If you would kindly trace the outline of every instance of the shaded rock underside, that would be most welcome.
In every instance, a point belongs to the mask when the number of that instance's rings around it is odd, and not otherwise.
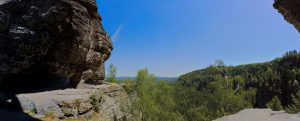
[[[275,8],[284,16],[285,20],[294,25],[295,28],[299,31],[300,31],[300,1],[298,0],[275,0],[274,7]]]

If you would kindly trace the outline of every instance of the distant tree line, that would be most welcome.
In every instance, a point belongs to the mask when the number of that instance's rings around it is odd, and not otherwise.
[[[165,81],[158,81],[154,75],[150,73],[146,68],[138,71],[135,79],[130,79],[123,81],[125,89],[130,96],[130,103],[123,103],[124,111],[131,115],[133,121],[208,121],[236,113],[246,108],[263,108],[267,107],[277,111],[285,109],[288,113],[298,113],[300,110],[300,93],[299,89],[300,71],[300,53],[296,51],[288,52],[282,57],[269,62],[252,64],[237,66],[227,66],[222,60],[218,60],[212,65],[207,68],[195,71],[181,76],[176,83],[172,83]],[[115,71],[111,71],[110,74],[114,75]],[[117,70],[112,68],[109,70]]]
[[[226,82],[232,82],[233,86],[233,89],[237,89],[237,87],[244,90],[255,89],[256,91],[255,101],[253,104],[254,107],[261,108],[269,107],[272,105],[267,103],[271,101],[281,105],[277,106],[280,109],[281,106],[286,109],[295,106],[297,96],[295,96],[299,90],[300,72],[300,52],[295,51],[288,52],[282,57],[269,62],[252,64],[237,66],[227,66],[222,62],[211,66],[205,69],[194,71],[190,73],[183,75],[178,79],[178,83],[187,87],[195,87],[199,91],[203,91],[213,83],[217,82],[219,79],[215,77],[222,77],[226,79],[222,81],[227,87]]]
[[[219,117],[236,113],[241,110],[245,108],[250,108],[255,101],[255,96],[256,90],[252,88],[245,89],[240,86],[234,84],[234,79],[243,86],[244,80],[240,77],[228,78],[228,85],[225,78],[219,75],[215,77],[215,81],[208,84],[204,90],[200,91],[193,87],[188,87],[180,85],[175,83],[171,83],[166,81],[158,81],[152,73],[151,75],[147,69],[143,69],[137,72],[136,79],[132,80],[125,80],[125,89],[130,96],[131,101],[130,105],[125,106],[128,114],[130,114],[135,118],[130,120],[143,121],[210,121]]]

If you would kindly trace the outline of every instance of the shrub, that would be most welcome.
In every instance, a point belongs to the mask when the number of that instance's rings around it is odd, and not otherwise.
[[[286,109],[287,112],[290,113],[295,114],[300,112],[300,91],[298,91],[298,92],[295,97],[295,95],[292,95],[293,100],[293,104],[288,106]]]
[[[281,106],[281,102],[278,97],[279,96],[275,96],[271,101],[267,103],[267,107],[274,111],[279,111],[283,109],[282,104]]]
[[[135,93],[136,91],[136,82],[132,80],[125,80],[125,83],[124,88],[127,93],[127,94],[131,95]]]
[[[102,101],[104,100],[104,96],[103,92],[98,90],[99,91],[95,91],[91,94],[90,98],[90,102],[93,106],[96,112],[100,111],[99,110],[99,106],[100,106]]]

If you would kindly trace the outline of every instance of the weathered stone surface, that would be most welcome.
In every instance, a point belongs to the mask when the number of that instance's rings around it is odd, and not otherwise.
[[[101,18],[97,11],[97,6],[95,0],[1,0],[0,3],[0,89],[11,88],[19,89],[28,86],[28,88],[39,87],[52,87],[71,86],[76,87],[80,80],[87,81],[96,81],[104,79],[104,63],[109,57],[113,47],[110,38],[104,30],[101,22]]]
[[[228,116],[226,116],[222,118],[214,120],[215,121],[299,121],[300,119],[300,114],[287,114],[286,112],[282,111],[273,111],[269,109],[245,109],[236,114]]]
[[[52,115],[56,117],[63,117],[64,115],[64,114],[58,105],[56,104],[51,100],[44,100],[43,102],[35,103],[36,107],[35,105],[35,109],[38,115]]]
[[[129,97],[124,89],[121,85],[110,83],[106,83],[97,86],[93,86],[88,89],[73,89],[57,90],[35,93],[19,94],[16,96],[18,101],[12,101],[15,102],[19,102],[23,110],[36,111],[34,117],[39,118],[49,114],[53,115],[56,118],[83,118],[88,119],[97,114],[101,119],[114,121],[115,118],[120,120],[125,117],[129,117],[127,113],[123,111],[122,106],[126,105],[130,105]],[[96,93],[101,95],[102,100],[93,105],[91,97]]]
[[[31,111],[36,109],[36,108],[33,101],[26,98],[26,97],[21,96],[18,98],[19,102],[23,102],[21,103],[21,107],[24,109],[22,110],[27,110]]]
[[[300,31],[300,1],[298,0],[275,0],[274,7],[284,16],[285,20],[294,25],[297,30]]]

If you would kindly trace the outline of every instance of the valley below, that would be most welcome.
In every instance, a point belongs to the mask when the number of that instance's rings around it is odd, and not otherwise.
[[[219,59],[206,67],[183,74],[178,77],[157,77],[146,67],[137,71],[135,77],[118,77],[117,68],[112,64],[105,68],[105,64],[111,56],[120,33],[123,28],[123,24],[111,28],[117,28],[114,35],[110,36],[104,28],[103,23],[107,24],[111,21],[105,21],[99,13],[99,8],[107,8],[100,5],[98,0],[0,0],[0,121],[300,121],[300,51],[294,50],[289,51],[281,56],[269,61],[235,66],[227,65],[223,60]],[[273,7],[291,24],[299,31],[300,27],[300,2],[296,0],[275,0]],[[134,55],[140,55],[137,61],[143,60],[146,64],[141,64],[133,68],[151,64],[146,62],[160,62],[152,59],[159,59],[156,54],[150,53],[150,49],[146,51],[141,51],[151,45],[145,42],[127,42],[133,45],[129,48],[139,48],[142,53],[137,54],[132,51],[124,52]],[[141,16],[133,18],[147,18],[146,23],[154,18],[144,17],[152,12],[147,11],[146,13],[134,13]],[[146,38],[156,38],[159,32],[149,33],[143,29],[143,34],[147,33]],[[181,66],[170,59],[165,59],[171,61],[156,65],[163,66],[169,63],[173,66]],[[176,46],[176,50],[183,51],[185,44]],[[106,16],[116,19],[119,15],[113,16],[102,10]],[[199,52],[191,53],[191,51],[183,57],[194,56]],[[133,43],[146,44],[145,48],[140,48]],[[174,51],[170,48],[159,52],[164,53]],[[108,61],[109,63],[116,62],[125,62],[121,59],[117,61]],[[153,7],[135,7],[134,8],[149,9]],[[159,27],[150,25],[147,29]],[[128,24],[137,23],[142,25],[145,23],[133,22]],[[173,23],[162,21],[167,25]],[[125,55],[124,57],[129,58],[134,56]],[[135,64],[129,60],[128,65]],[[163,45],[158,42],[152,45]],[[157,47],[155,49],[163,48],[169,46]],[[177,32],[171,32],[172,37]],[[181,61],[187,64],[191,61]],[[187,51],[193,47],[188,46]],[[176,51],[178,55],[183,52]],[[183,27],[188,27],[185,22]],[[120,43],[115,46],[120,48]],[[109,28],[110,34],[113,29]],[[161,69],[166,67],[158,67]]]

